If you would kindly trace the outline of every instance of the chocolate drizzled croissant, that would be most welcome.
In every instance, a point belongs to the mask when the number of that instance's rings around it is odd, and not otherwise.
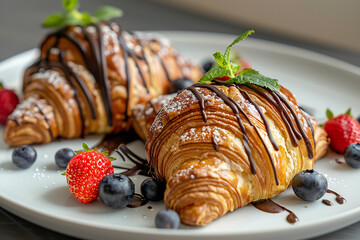
[[[76,26],[68,27],[48,35],[42,43],[40,48],[41,52],[39,60],[25,71],[23,88],[24,94],[24,104],[20,104],[14,112],[9,117],[5,132],[5,141],[12,146],[17,146],[22,144],[47,143],[58,137],[65,138],[75,138],[91,133],[114,133],[127,130],[131,127],[130,119],[132,108],[139,103],[143,103],[155,97],[166,93],[171,81],[181,77],[196,80],[201,76],[202,72],[201,68],[180,56],[169,44],[160,38],[144,40],[134,35],[124,31],[116,24],[101,23],[84,27]]]
[[[198,83],[188,88],[179,94],[160,110],[151,127],[146,145],[149,162],[153,167],[157,177],[167,182],[167,186],[164,199],[167,207],[178,212],[183,223],[191,225],[205,225],[229,212],[258,200],[271,198],[287,189],[293,177],[299,172],[305,169],[312,169],[315,158],[319,158],[325,152],[323,147],[328,145],[326,134],[317,124],[300,110],[293,95],[282,86],[280,92],[275,92],[254,85],[250,88],[245,86],[232,85],[224,86]],[[322,146],[322,152],[315,151],[315,145]]]

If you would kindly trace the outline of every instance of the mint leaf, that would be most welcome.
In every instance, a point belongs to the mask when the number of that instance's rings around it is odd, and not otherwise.
[[[232,71],[234,74],[240,70],[241,66],[233,63],[230,63],[230,67]]]
[[[42,24],[43,27],[57,27],[55,28],[61,27],[64,22],[64,18],[62,14],[60,13],[54,13],[46,18],[44,22]]]
[[[254,30],[249,30],[242,34],[238,37],[229,45],[225,51],[223,62],[223,66],[225,66],[229,64],[230,62],[230,55],[231,49],[234,45],[247,37],[251,34],[254,33]]]
[[[214,57],[216,61],[220,67],[224,67],[223,64],[224,58],[223,54],[219,53],[221,52],[217,52],[213,54]]]
[[[68,11],[69,11],[77,7],[78,0],[63,0],[63,6],[67,12]]]
[[[330,119],[334,117],[333,113],[332,112],[328,107],[326,110],[326,115],[328,119]]]
[[[231,76],[232,73],[227,68],[223,68],[219,67],[221,68],[214,68],[210,69],[207,73],[206,72],[203,76],[198,82],[203,83],[210,83],[213,79],[218,78],[225,76]]]
[[[235,83],[233,84],[246,85],[252,84],[270,89],[270,90],[279,92],[280,90],[280,86],[277,79],[270,78],[265,76],[261,74],[257,71],[253,69],[243,69],[238,75],[233,78],[226,81],[225,83],[228,84]]]
[[[80,12],[77,10],[78,6],[78,0],[63,0],[63,6],[65,10],[63,13],[57,13],[53,14],[46,18],[42,25],[44,27],[53,27],[58,28],[66,26],[70,26],[75,25],[84,26],[100,22],[101,21],[109,20],[111,18],[118,17],[122,17],[122,11],[117,8],[108,6],[98,9],[94,16],[92,16],[86,12]]]
[[[98,21],[105,21],[109,19],[117,17],[121,17],[123,14],[122,10],[119,9],[114,7],[108,6],[104,6],[97,10],[94,16]]]

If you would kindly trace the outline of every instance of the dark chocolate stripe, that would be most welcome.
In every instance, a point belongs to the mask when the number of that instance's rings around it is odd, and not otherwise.
[[[254,102],[254,101],[246,91],[241,90],[239,86],[236,87],[240,90],[240,91],[249,101],[257,110],[261,117],[265,126],[269,139],[271,142],[275,150],[278,151],[279,149],[279,148],[273,136],[268,122],[264,114],[259,105]]]
[[[309,159],[312,159],[314,155],[313,148],[310,140],[305,132],[303,127],[296,113],[290,104],[285,97],[283,97],[280,93],[274,92],[286,106],[290,111],[295,121],[302,136],[305,142],[307,148],[308,154]]]
[[[187,90],[191,91],[198,100],[199,102],[201,112],[203,119],[206,124],[207,121],[207,116],[205,111],[205,107],[204,100],[203,98],[197,90],[196,90],[194,85],[189,87],[188,86]]]
[[[251,150],[248,143],[248,136],[246,132],[246,130],[243,124],[239,115],[239,111],[236,105],[232,102],[233,100],[229,98],[228,97],[228,96],[212,85],[206,84],[196,83],[187,89],[192,88],[196,90],[195,87],[199,87],[206,88],[218,95],[232,110],[234,113],[237,119],[239,125],[243,134],[243,142],[246,153],[248,157],[252,174],[256,174],[256,170],[255,165],[253,159],[251,155]],[[197,96],[200,96],[203,102],[203,98],[200,94]],[[199,98],[199,103],[201,102]],[[205,113],[205,109],[203,109],[204,111]]]
[[[287,111],[284,107],[282,103],[278,97],[274,93],[270,92],[277,104],[277,108],[286,126],[291,139],[294,146],[297,147],[298,145],[297,136],[300,136],[301,137],[300,133],[297,132],[291,118],[290,117]],[[295,130],[298,134],[299,135],[296,135]]]
[[[112,127],[113,121],[112,117],[111,100],[109,85],[109,82],[107,72],[107,64],[104,51],[103,37],[102,34],[99,24],[95,24],[96,31],[98,36],[98,52],[100,61],[98,62],[100,71],[101,72],[100,77],[100,79],[97,79],[103,100],[105,101],[104,107],[107,114],[107,117],[108,125]]]

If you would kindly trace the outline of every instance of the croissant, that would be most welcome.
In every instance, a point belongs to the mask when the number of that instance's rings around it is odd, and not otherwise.
[[[40,47],[40,58],[25,71],[23,85],[24,100],[9,117],[5,131],[5,141],[11,146],[16,146],[24,144],[47,143],[59,137],[64,138],[76,138],[91,133],[115,133],[128,130],[131,125],[132,108],[139,103],[143,103],[157,96],[167,93],[171,81],[181,77],[196,80],[203,74],[200,66],[187,60],[178,54],[171,45],[162,38],[144,39],[123,30],[115,23],[103,23],[84,27],[71,26],[50,34],[44,39]]]
[[[167,182],[164,200],[167,207],[178,212],[182,223],[190,225],[205,225],[229,212],[258,200],[271,198],[287,189],[293,177],[302,170],[312,168],[315,158],[320,158],[326,151],[328,143],[325,131],[317,125],[315,120],[306,115],[300,110],[294,97],[287,89],[281,87],[279,93],[254,85],[250,88],[244,85],[219,85],[198,83],[182,91],[159,111],[150,129],[146,144],[146,150],[149,162],[154,169],[156,177]],[[315,151],[315,143],[319,147],[319,151]]]

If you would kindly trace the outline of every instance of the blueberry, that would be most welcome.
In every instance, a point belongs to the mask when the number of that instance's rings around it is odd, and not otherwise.
[[[124,175],[119,173],[115,173],[107,176],[102,179],[99,185],[99,196],[101,201],[107,206],[113,208],[121,208],[126,207],[130,203],[133,198],[135,190],[135,186],[132,180],[128,177]]]
[[[152,201],[158,201],[163,199],[164,195],[165,188],[165,184],[159,181],[155,180],[151,179],[153,178],[148,178],[143,181],[140,188],[141,188],[141,194],[148,199]]]
[[[72,149],[68,148],[63,148],[59,150],[58,150],[55,155],[55,162],[58,167],[64,169],[68,166],[67,165],[72,158],[76,155]]]
[[[214,63],[214,62],[209,60],[205,62],[204,62],[202,66],[204,71],[207,72],[213,67]]]
[[[37,153],[35,149],[32,146],[28,145],[21,145],[14,149],[12,156],[12,161],[14,164],[15,165],[20,168],[25,169],[29,168],[35,161],[37,157]]]
[[[320,199],[325,193],[327,189],[328,185],[327,180],[324,175],[320,174],[317,172],[313,170],[303,170],[303,171],[295,175],[292,182],[292,187],[295,194],[300,198],[306,201],[314,201]]]
[[[354,168],[360,168],[360,143],[354,143],[352,144],[351,144],[345,149],[344,156],[346,163],[350,166]]]
[[[195,83],[189,79],[181,78],[180,78],[171,82],[171,86],[170,84],[168,91],[170,93],[175,93],[185,88],[189,87]]]
[[[171,210],[160,210],[157,214],[155,218],[155,224],[157,228],[161,228],[176,229],[179,227],[180,221],[179,215],[175,211]]]

